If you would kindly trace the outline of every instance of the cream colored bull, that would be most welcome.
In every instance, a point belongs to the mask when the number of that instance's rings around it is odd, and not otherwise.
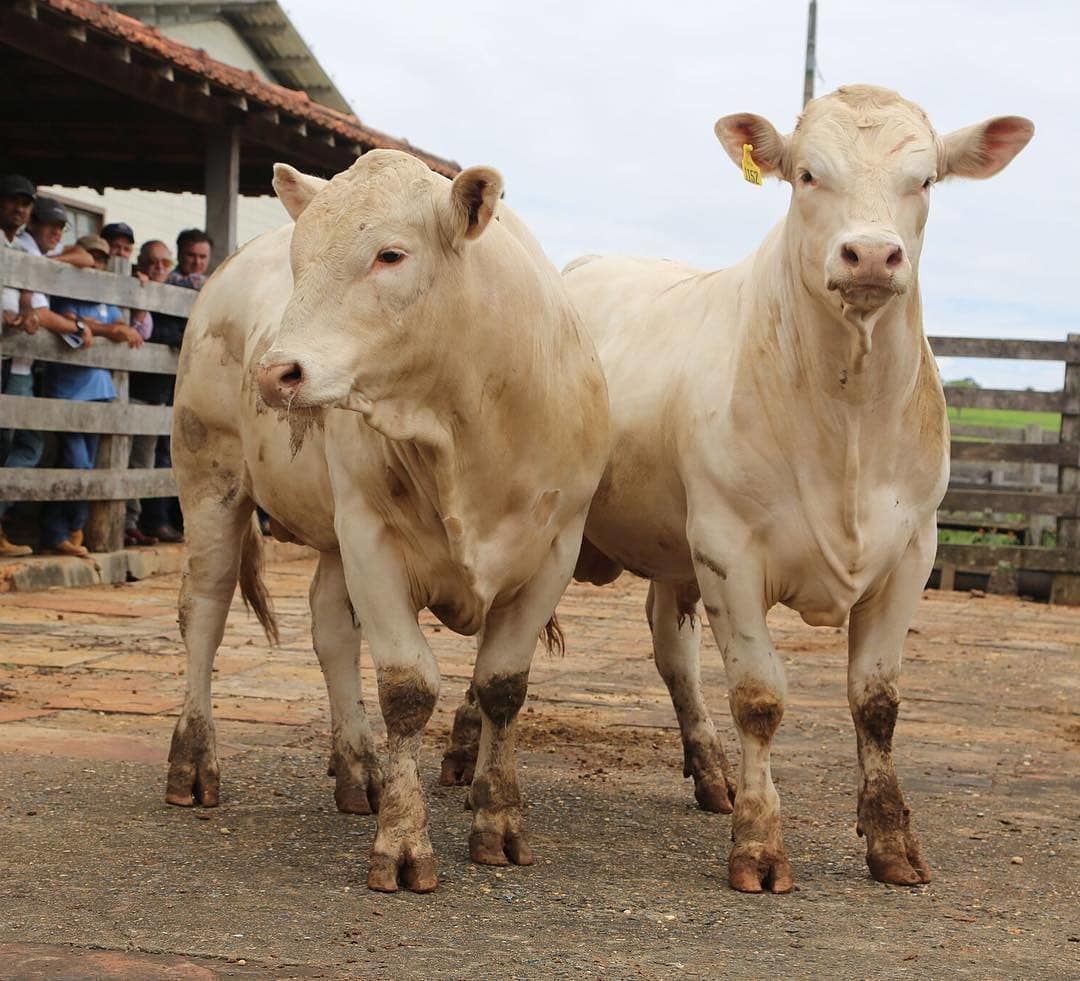
[[[273,186],[296,224],[261,237],[227,262],[204,288],[190,320],[179,367],[172,452],[187,529],[189,560],[180,593],[180,625],[188,653],[187,695],[170,750],[167,801],[180,805],[216,805],[220,786],[210,699],[211,669],[237,581],[270,633],[276,629],[258,573],[260,541],[251,514],[256,502],[271,514],[276,532],[319,549],[319,566],[310,591],[314,643],[330,694],[336,799],[340,810],[379,813],[367,884],[373,889],[429,891],[438,883],[417,764],[421,736],[439,694],[439,670],[416,617],[427,606],[452,629],[479,637],[473,685],[483,718],[469,845],[473,860],[488,864],[530,864],[512,737],[535,647],[574,569],[587,509],[610,448],[606,388],[594,350],[567,298],[559,275],[512,212],[500,204],[501,178],[489,168],[471,168],[450,183],[404,153],[374,150],[329,183],[278,165]],[[385,774],[380,771],[361,697],[358,670],[361,629],[369,640],[389,740]]]
[[[937,507],[947,486],[949,450],[945,404],[936,366],[923,331],[917,272],[932,186],[949,176],[986,178],[1000,170],[1026,145],[1034,129],[1027,119],[1004,116],[939,138],[921,109],[886,89],[855,85],[810,103],[791,136],[782,136],[762,117],[746,114],[723,117],[714,127],[720,142],[738,165],[748,144],[757,168],[792,185],[789,213],[752,256],[731,269],[708,273],[672,262],[589,257],[570,264],[564,278],[599,352],[608,384],[615,433],[613,453],[590,511],[578,577],[608,582],[624,568],[651,580],[648,608],[656,662],[672,696],[684,740],[686,771],[704,808],[734,813],[728,881],[739,891],[791,889],[793,874],[782,842],[779,799],[770,774],[770,745],[786,704],[784,670],[765,625],[768,608],[783,602],[812,625],[849,626],[848,696],[857,734],[859,768],[858,831],[867,837],[867,864],[876,879],[903,885],[929,881],[890,756],[903,642],[935,556]],[[699,672],[699,596],[724,661],[743,760],[734,786],[702,696]]]

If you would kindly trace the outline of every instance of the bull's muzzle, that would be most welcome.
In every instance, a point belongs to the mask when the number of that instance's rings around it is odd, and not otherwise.
[[[298,397],[305,380],[303,369],[298,361],[286,361],[268,364],[260,364],[257,370],[257,382],[260,393],[264,401],[271,406],[280,407],[289,405]]]
[[[844,237],[836,246],[827,267],[827,289],[839,291],[846,304],[870,308],[882,305],[892,297],[906,292],[912,275],[911,265],[899,238],[889,235],[854,234]]]

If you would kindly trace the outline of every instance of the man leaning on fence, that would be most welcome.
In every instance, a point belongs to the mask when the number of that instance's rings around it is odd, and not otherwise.
[[[91,338],[104,337],[115,343],[126,343],[133,347],[142,346],[143,338],[127,324],[120,308],[110,304],[62,298],[53,300],[54,311],[71,321],[76,329],[76,344],[83,345]],[[108,369],[78,365],[49,363],[44,376],[44,396],[72,401],[111,401],[117,396]],[[86,501],[51,501],[42,508],[40,542],[44,551],[71,556],[86,556],[89,552],[82,544],[83,530],[90,510]],[[99,438],[97,434],[64,432],[57,434],[58,466],[71,469],[90,469],[94,467]],[[97,270],[104,270],[109,254],[108,244],[98,236],[84,236],[78,243],[93,256]]]
[[[56,200],[43,197],[35,198],[36,188],[28,179],[19,175],[4,175],[0,180],[0,237],[5,247],[18,249],[33,255],[46,255],[79,265],[90,255],[81,248],[64,249],[60,243],[68,218],[66,211]],[[50,310],[48,297],[38,292],[3,288],[3,323],[5,328],[33,334],[41,327],[58,334],[71,335],[76,331],[74,324]],[[0,457],[7,468],[33,468],[40,462],[44,444],[40,434],[31,430],[12,430],[3,434]],[[33,395],[32,359],[12,358],[5,366],[1,388],[4,394],[24,397]],[[0,558],[24,556],[32,552],[29,546],[11,543],[0,525]],[[12,502],[0,502],[1,521]]]

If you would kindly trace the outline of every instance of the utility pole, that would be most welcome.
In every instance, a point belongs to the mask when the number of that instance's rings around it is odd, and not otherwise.
[[[810,0],[808,21],[803,100],[803,107],[814,97],[814,78],[816,70],[816,12],[817,4],[816,0]]]

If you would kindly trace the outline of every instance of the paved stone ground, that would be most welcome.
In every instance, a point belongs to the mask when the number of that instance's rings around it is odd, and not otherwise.
[[[1077,667],[1080,662],[1080,611],[959,593],[927,593],[910,636],[896,760],[936,882],[913,890],[883,886],[868,878],[854,829],[854,741],[844,695],[844,638],[838,630],[808,628],[783,609],[770,618],[789,672],[791,700],[773,758],[799,890],[786,897],[736,895],[723,880],[730,819],[695,809],[669,703],[650,659],[642,583],[626,579],[604,590],[574,586],[559,609],[569,648],[565,659],[538,653],[521,734],[524,788],[538,864],[530,869],[479,869],[467,861],[463,790],[436,786],[440,749],[470,670],[471,643],[424,619],[443,671],[443,690],[422,761],[442,884],[433,896],[371,894],[363,887],[374,819],[336,814],[325,769],[328,741],[325,693],[309,641],[306,596],[312,561],[275,563],[268,578],[283,625],[281,647],[269,651],[256,623],[237,604],[217,663],[215,701],[223,775],[223,806],[210,811],[169,808],[162,802],[168,737],[183,693],[183,661],[175,620],[176,575],[129,584],[0,596],[0,978],[430,977],[1074,977],[1080,975]],[[709,641],[703,658],[707,691],[732,755],[737,755],[719,656]],[[365,653],[363,671],[369,710],[378,716],[371,664]]]

